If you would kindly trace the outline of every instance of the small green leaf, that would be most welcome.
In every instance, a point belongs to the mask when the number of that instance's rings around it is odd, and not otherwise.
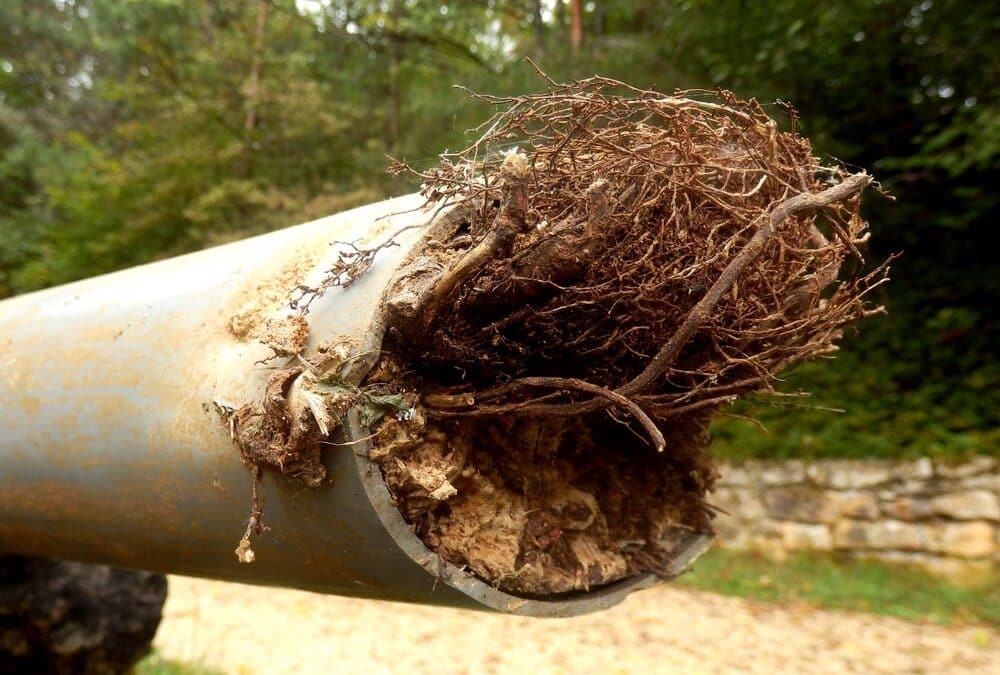
[[[320,380],[312,387],[314,391],[324,394],[354,394],[357,390],[357,388],[342,380],[336,375],[330,375]]]
[[[370,428],[379,422],[384,418],[386,412],[386,408],[374,404],[367,400],[361,409],[360,421],[363,426]]]
[[[381,407],[394,409],[400,411],[405,410],[409,407],[401,394],[394,394],[372,395],[370,394],[366,396],[369,403]]]
[[[360,422],[367,427],[371,427],[383,419],[387,413],[394,411],[398,412],[407,410],[409,407],[405,400],[401,394],[366,394],[364,403],[361,408]]]

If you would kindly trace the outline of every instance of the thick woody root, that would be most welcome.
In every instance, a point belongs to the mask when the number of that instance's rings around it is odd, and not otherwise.
[[[711,101],[630,90],[606,80],[596,79],[525,97],[487,100],[503,106],[482,138],[462,153],[446,156],[441,166],[421,174],[429,201],[464,201],[475,206],[465,229],[444,240],[430,258],[446,264],[419,306],[419,322],[401,317],[395,329],[422,364],[441,368],[441,381],[504,382],[522,375],[573,378],[611,389],[622,387],[650,396],[685,394],[697,387],[699,400],[716,388],[753,378],[757,389],[784,366],[829,350],[840,326],[864,312],[859,299],[879,278],[852,278],[824,293],[847,258],[861,259],[856,246],[866,238],[866,225],[857,213],[858,195],[871,179],[820,166],[805,138],[782,132],[754,101],[741,101],[724,92]],[[490,147],[521,140],[524,154],[491,155]],[[662,396],[647,402],[653,408],[671,407]],[[669,344],[670,358],[656,358]]]
[[[858,201],[871,177],[822,166],[803,137],[784,131],[755,103],[724,92],[689,91],[667,96],[597,77],[520,97],[480,97],[500,108],[480,138],[464,151],[443,156],[441,166],[419,174],[429,203],[458,204],[466,216],[428,234],[387,295],[385,358],[368,379],[420,393],[423,425],[390,423],[373,453],[401,510],[432,550],[502,588],[523,594],[544,595],[593,587],[641,572],[664,573],[679,552],[677,532],[711,532],[711,509],[705,501],[715,479],[704,430],[717,407],[750,392],[768,392],[781,369],[835,350],[842,326],[881,309],[866,306],[864,296],[885,279],[885,266],[865,274],[859,246],[868,237]]]

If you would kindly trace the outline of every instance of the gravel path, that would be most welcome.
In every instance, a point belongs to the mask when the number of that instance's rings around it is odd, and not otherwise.
[[[602,673],[1000,673],[1000,633],[984,627],[949,628],[915,623],[866,614],[815,609],[807,606],[776,606],[679,588],[661,587],[634,594],[623,604],[606,612],[568,620],[535,620],[475,612],[340,598],[284,589],[270,589],[172,576],[165,617],[154,644],[164,657],[216,667],[231,675],[255,673],[435,673]]]

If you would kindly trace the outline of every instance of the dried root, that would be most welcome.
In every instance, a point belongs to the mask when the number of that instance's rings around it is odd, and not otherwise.
[[[521,97],[477,97],[499,109],[476,142],[420,175],[428,203],[463,203],[470,213],[464,225],[411,256],[421,275],[397,310],[390,295],[386,348],[397,371],[409,374],[397,383],[421,394],[425,425],[405,444],[398,439],[375,454],[401,509],[430,547],[453,561],[514,592],[546,594],[582,589],[641,571],[665,570],[678,551],[676,531],[711,532],[711,509],[703,499],[716,477],[707,449],[706,421],[719,406],[749,392],[769,392],[781,369],[832,351],[844,325],[882,310],[865,304],[866,294],[886,280],[886,265],[865,273],[859,247],[867,239],[867,225],[859,214],[859,196],[873,179],[819,163],[806,138],[781,130],[757,103],[726,92],[684,91],[668,96],[597,77]],[[577,495],[568,520],[559,495]],[[643,452],[640,436],[659,454]],[[596,479],[595,466],[609,474]]]
[[[336,445],[327,439],[336,432],[350,409],[356,408],[364,425],[375,428],[385,417],[409,419],[414,415],[415,396],[396,393],[381,383],[359,387],[344,379],[341,374],[350,359],[343,345],[326,345],[311,362],[299,357],[301,365],[275,371],[268,379],[262,402],[246,404],[234,410],[217,406],[229,426],[232,438],[251,474],[252,501],[248,525],[235,552],[240,562],[251,563],[255,558],[250,539],[268,530],[263,523],[263,505],[258,490],[261,469],[268,468],[312,488],[320,487],[326,477],[326,470],[322,462],[323,445]]]
[[[843,326],[882,309],[866,305],[865,296],[886,280],[886,265],[866,273],[859,247],[868,236],[859,208],[860,195],[873,181],[868,175],[822,165],[796,131],[782,132],[757,102],[725,92],[684,91],[668,96],[597,77],[522,97],[478,97],[499,108],[478,140],[461,152],[445,154],[439,167],[419,173],[427,202],[460,215],[425,236],[390,284],[372,338],[356,355],[304,359],[303,317],[312,301],[332,286],[348,286],[367,270],[380,247],[343,252],[318,287],[298,286],[289,305],[300,314],[270,327],[264,341],[277,356],[295,356],[302,365],[275,372],[260,405],[243,407],[229,416],[234,439],[254,473],[267,466],[315,487],[325,479],[320,449],[352,405],[374,432],[371,459],[378,463],[398,507],[426,544],[444,558],[513,593],[539,597],[587,589],[643,572],[673,578],[693,536],[711,535],[715,512],[706,500],[717,476],[708,450],[707,423],[718,407],[750,392],[770,392],[780,370],[834,350]],[[258,495],[237,557],[253,560],[250,537],[264,528]]]
[[[398,344],[414,362],[437,370],[440,389],[468,390],[467,382],[475,383],[476,408],[448,415],[568,416],[615,406],[641,420],[666,418],[682,407],[769,388],[779,370],[832,350],[844,324],[881,310],[865,306],[862,298],[884,279],[885,267],[836,283],[837,274],[847,258],[861,259],[857,246],[868,238],[857,200],[872,178],[819,164],[805,138],[782,131],[754,100],[744,101],[727,92],[685,91],[669,97],[602,78],[593,78],[524,97],[479,97],[502,108],[486,125],[488,131],[465,151],[445,155],[439,167],[420,173],[429,202],[466,200],[478,204],[476,221],[468,226],[480,239],[444,269],[426,292],[419,319],[394,325]],[[522,151],[499,157],[492,148],[518,143]]]
[[[301,284],[294,289],[289,300],[289,307],[304,315],[308,313],[312,302],[331,288],[337,287],[348,288],[356,282],[371,266],[377,253],[384,248],[398,245],[392,237],[374,248],[363,248],[352,242],[332,242],[332,244],[349,247],[338,253],[338,258],[324,276],[318,285],[312,286]]]

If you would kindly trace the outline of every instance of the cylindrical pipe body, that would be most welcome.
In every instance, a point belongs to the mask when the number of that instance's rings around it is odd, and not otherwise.
[[[0,306],[0,553],[19,553],[367,597],[440,604],[490,607],[530,615],[570,615],[608,606],[654,579],[644,575],[592,593],[550,600],[524,600],[506,594],[439,560],[419,542],[393,507],[377,469],[367,461],[364,443],[324,451],[329,480],[320,489],[303,488],[265,470],[261,486],[268,532],[254,542],[256,562],[241,565],[232,552],[248,521],[251,479],[215,406],[241,404],[259,397],[276,361],[266,361],[271,351],[251,336],[269,317],[287,314],[289,293],[299,285],[319,282],[347,241],[363,246],[379,243],[406,226],[427,224],[431,217],[415,195],[375,204],[292,228],[125,271],[6,300]],[[309,308],[310,350],[326,337],[361,345],[391,276],[423,232],[417,226],[396,235],[397,245],[380,251],[371,269],[349,288],[331,288]]]

